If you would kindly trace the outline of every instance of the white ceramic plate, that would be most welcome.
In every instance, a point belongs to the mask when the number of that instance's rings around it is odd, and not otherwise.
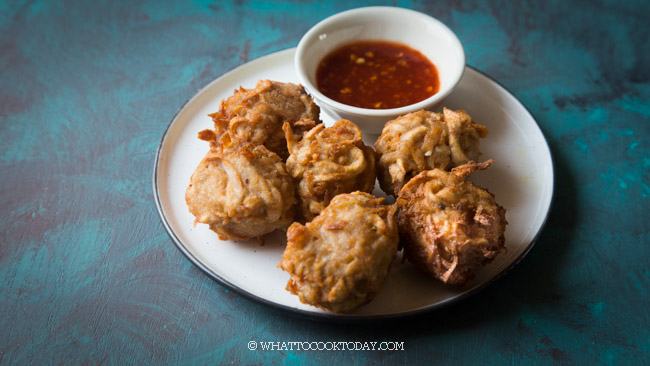
[[[481,141],[482,160],[491,158],[496,161],[488,170],[474,173],[470,179],[495,194],[497,202],[507,209],[506,253],[497,257],[493,262],[478,271],[476,278],[467,288],[459,289],[445,286],[422,273],[398,255],[378,296],[370,303],[349,314],[331,314],[299,302],[298,298],[284,289],[290,276],[277,267],[286,243],[284,232],[276,232],[265,236],[265,243],[262,247],[257,240],[238,242],[220,241],[215,233],[202,224],[194,225],[194,218],[188,211],[184,197],[192,173],[208,150],[208,143],[198,140],[197,132],[214,126],[207,114],[217,111],[221,100],[229,96],[239,87],[252,88],[261,79],[299,83],[294,68],[294,49],[288,49],[253,60],[219,77],[200,91],[181,108],[171,121],[160,142],[154,166],[153,186],[157,207],[164,226],[179,249],[195,264],[218,282],[243,295],[271,306],[310,316],[345,318],[377,318],[401,316],[431,310],[475,292],[509,270],[530,250],[545,223],[553,195],[553,163],[548,146],[535,120],[516,98],[496,82],[472,68],[467,68],[457,89],[447,98],[445,105],[450,108],[467,110],[474,120],[488,128],[490,134]],[[377,136],[363,136],[367,144],[372,144]],[[328,125],[335,122],[322,114],[323,121]],[[379,189],[375,189],[375,194],[384,196]]]

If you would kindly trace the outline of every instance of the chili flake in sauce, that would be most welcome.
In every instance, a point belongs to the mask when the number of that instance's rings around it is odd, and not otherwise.
[[[439,89],[439,82],[437,70],[431,61],[418,51],[399,43],[384,41],[362,41],[343,46],[331,52],[319,63],[316,76],[318,89],[325,95],[339,102],[356,107],[375,109],[385,109],[396,108],[412,104],[423,100],[435,94]]]

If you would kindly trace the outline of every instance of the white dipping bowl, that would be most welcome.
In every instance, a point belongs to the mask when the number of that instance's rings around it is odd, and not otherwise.
[[[416,11],[394,7],[363,7],[339,13],[325,19],[314,26],[303,36],[297,47],[295,58],[296,71],[300,82],[313,97],[324,113],[335,120],[347,119],[357,124],[365,134],[380,134],[386,122],[404,114],[422,109],[435,110],[442,106],[443,101],[455,88],[462,77],[465,67],[465,55],[463,47],[456,35],[446,26],[437,19]],[[355,107],[338,102],[326,96],[319,91],[316,84],[316,71],[321,60],[332,51],[344,45],[355,42],[381,40],[402,43],[420,52],[430,60],[437,68],[440,85],[438,92],[425,100],[403,107],[388,109],[370,109]]]

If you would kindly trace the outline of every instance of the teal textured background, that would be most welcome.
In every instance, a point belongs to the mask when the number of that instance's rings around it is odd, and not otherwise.
[[[568,364],[650,364],[649,267],[650,123],[650,3],[646,1],[462,1],[315,1],[235,1],[0,1],[0,364],[305,364]],[[368,4],[405,6],[437,17],[454,30],[466,47],[467,63],[496,79],[515,94],[535,116],[551,147],[556,173],[555,200],[545,230],[529,255],[511,272],[479,294],[439,311],[397,321],[343,324],[308,320],[265,307],[224,289],[201,272],[177,250],[163,228],[155,208],[151,186],[152,165],[159,139],[176,110],[205,84],[238,65],[268,53],[296,46],[303,33],[319,20],[342,10]],[[248,341],[404,341],[404,351],[248,351]]]

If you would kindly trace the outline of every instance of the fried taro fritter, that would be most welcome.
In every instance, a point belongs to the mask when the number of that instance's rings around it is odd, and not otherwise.
[[[498,254],[506,251],[504,234],[506,226],[505,209],[496,203],[492,194],[468,181],[464,178],[475,170],[488,168],[494,162],[490,160],[483,163],[477,164],[472,161],[452,169],[451,173],[438,169],[423,171],[410,180],[401,190],[397,202],[399,209],[398,222],[401,242],[408,260],[444,283],[461,286],[465,285],[474,278],[474,269],[489,262]]]
[[[287,230],[287,246],[284,252],[279,266],[292,276],[285,289],[300,297],[300,302],[335,312],[343,312],[352,310],[372,300],[380,289],[396,254],[398,245],[398,235],[395,217],[396,205],[385,206],[381,204],[382,199],[362,191],[335,196],[329,205],[312,221],[305,225],[295,222]]]
[[[265,80],[260,80],[254,89],[243,89],[235,90],[234,95],[221,101],[219,111],[210,115],[214,122],[215,132],[208,130],[198,134],[201,139],[212,141],[214,145],[220,145],[222,136],[228,132],[231,139],[239,144],[246,142],[258,145],[262,144],[268,149],[276,153],[285,161],[288,156],[287,145],[282,127],[284,122],[288,122],[291,126],[296,139],[300,140],[302,134],[320,123],[319,116],[320,110],[301,85]]]
[[[476,124],[466,112],[461,110],[455,111],[445,108],[442,114],[422,110],[404,115],[386,123],[381,135],[374,145],[378,159],[377,174],[381,188],[388,194],[397,195],[404,184],[415,175],[422,171],[436,168],[447,170],[472,160],[477,161],[479,154],[479,138],[487,136],[487,129],[483,126]]]
[[[215,231],[221,240],[242,240],[260,236],[278,229],[285,230],[293,220],[296,200],[293,179],[289,176],[285,165],[277,155],[269,151],[262,145],[254,145],[240,146],[229,143],[221,149],[212,148],[197,167],[191,178],[190,184],[186,192],[186,202],[190,211],[196,218],[195,222],[208,224],[211,230]]]
[[[300,201],[300,213],[306,220],[310,220],[325,208],[333,197],[341,193],[346,193],[357,191],[372,192],[375,182],[375,163],[373,150],[362,142],[362,133],[356,125],[347,120],[340,120],[331,127],[325,128],[322,123],[304,134],[303,138],[299,143],[295,138],[292,128],[289,123],[284,124],[288,146],[291,155],[286,161],[288,170],[297,183],[297,188]]]

